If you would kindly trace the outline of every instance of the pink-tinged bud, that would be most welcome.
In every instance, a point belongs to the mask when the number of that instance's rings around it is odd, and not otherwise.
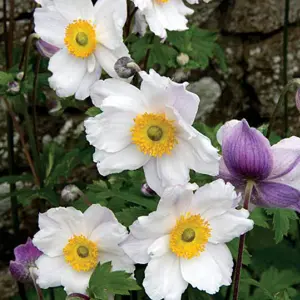
[[[300,88],[299,88],[296,93],[295,99],[296,105],[297,108],[300,113]]]
[[[144,196],[148,197],[152,197],[156,195],[156,193],[151,189],[147,183],[144,183],[141,188],[141,192]]]
[[[87,300],[91,299],[87,296],[79,293],[73,293],[69,295],[66,298],[66,300]]]
[[[38,41],[37,39],[36,46],[38,51],[41,55],[45,57],[50,58],[57,52],[60,50],[59,48],[53,45],[48,43],[41,39],[39,39]]]
[[[12,275],[17,281],[24,282],[29,282],[33,279],[32,278],[30,274],[30,269],[32,268],[36,268],[35,262],[42,254],[42,252],[34,246],[30,238],[29,237],[26,243],[18,246],[14,249],[15,260],[10,262],[9,268]]]

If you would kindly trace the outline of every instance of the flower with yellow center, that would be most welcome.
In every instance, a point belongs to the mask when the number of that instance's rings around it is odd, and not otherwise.
[[[87,135],[87,139],[96,149],[93,160],[97,163],[99,173],[104,176],[126,170],[133,170],[143,167],[148,185],[159,195],[167,185],[184,184],[189,181],[189,170],[192,169],[200,173],[212,175],[217,175],[219,169],[217,149],[212,146],[210,140],[195,130],[192,125],[198,109],[199,99],[197,95],[186,91],[186,83],[180,84],[173,82],[168,78],[161,76],[151,69],[149,74],[140,71],[143,81],[139,89],[125,82],[114,79],[110,79],[103,81],[98,81],[91,90],[92,102],[104,112],[85,121],[85,127]]]
[[[222,285],[230,285],[233,265],[233,260],[230,252],[225,243],[226,243],[252,229],[253,221],[248,219],[249,213],[246,209],[234,209],[240,200],[231,184],[220,179],[201,187],[194,193],[190,186],[175,186],[165,189],[156,211],[147,216],[141,217],[130,226],[130,234],[121,247],[136,263],[147,264],[145,271],[145,277],[143,285],[148,296],[153,300],[166,299],[180,299],[189,284],[210,294],[216,293]]]
[[[82,100],[86,98],[90,95],[90,88],[93,83],[101,77],[102,68],[109,76],[119,78],[114,69],[114,65],[118,59],[125,56],[129,56],[128,50],[123,42],[123,28],[127,17],[126,0],[114,0],[114,5],[111,5],[111,0],[102,0],[93,5],[92,0],[44,0],[39,2],[43,8],[37,8],[34,14],[35,30],[42,40],[50,46],[58,50],[50,59],[49,64],[49,70],[53,73],[49,80],[50,87],[54,89],[59,97],[68,97],[74,95],[76,99]]]
[[[86,291],[90,277],[98,263],[103,263],[108,261],[112,262],[113,270],[124,270],[130,273],[134,271],[134,266],[132,261],[124,252],[119,245],[128,235],[125,227],[119,223],[110,210],[99,205],[92,205],[83,213],[71,207],[65,208],[61,207],[51,209],[39,216],[39,223],[40,231],[36,233],[33,239],[33,244],[44,253],[36,262],[37,269],[37,283],[42,288],[48,288],[62,285],[67,293],[77,293],[86,294]]]

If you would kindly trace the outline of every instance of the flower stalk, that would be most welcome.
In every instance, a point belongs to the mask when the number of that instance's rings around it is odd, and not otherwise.
[[[239,288],[241,272],[242,268],[243,252],[245,245],[246,234],[242,234],[240,238],[239,243],[238,255],[236,265],[235,272],[235,276],[233,292],[233,300],[238,300]],[[246,185],[244,199],[244,203],[243,207],[248,210],[248,208],[251,198],[254,182],[250,180],[249,180]]]

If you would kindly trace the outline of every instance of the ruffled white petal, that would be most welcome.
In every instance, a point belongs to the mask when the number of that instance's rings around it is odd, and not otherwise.
[[[100,80],[94,84],[91,90],[91,95],[92,101],[95,106],[100,108],[104,111],[112,110],[110,111],[118,110],[131,111],[136,113],[140,113],[145,111],[145,107],[144,103],[146,102],[145,98],[141,91],[134,86],[126,82],[122,81],[118,79],[107,79],[105,80]]]
[[[146,268],[145,273],[145,278],[143,284],[145,291],[149,297],[153,300],[168,299],[180,300],[182,294],[186,289],[188,284],[183,278],[181,274],[180,265],[180,259],[174,254],[170,252],[164,255],[150,260]],[[192,274],[195,276],[196,273]]]
[[[65,261],[63,256],[54,257],[54,258],[49,257],[46,255],[41,255],[36,261],[35,263],[37,267],[36,273],[37,277],[37,283],[41,288],[46,289],[50,287],[56,287],[61,285],[61,277],[64,276],[68,267]]]
[[[105,112],[93,117],[89,118],[85,120],[84,124],[86,131],[87,136],[86,137],[90,144],[100,150],[104,150],[108,152],[116,152],[122,150],[128,146],[131,142],[131,134],[130,129],[133,127],[135,114],[127,112],[105,113]]]
[[[181,269],[183,278],[194,287],[204,291],[210,294],[214,294],[219,291],[219,288],[223,285],[228,285],[230,281],[230,276],[228,276],[232,271],[232,258],[229,251],[226,246],[220,245],[211,245],[207,244],[205,251],[200,254],[200,255],[190,259],[180,259]],[[216,255],[218,256],[216,261]]]
[[[51,257],[59,256],[63,254],[63,249],[67,243],[69,238],[75,235],[86,234],[85,228],[83,225],[83,216],[81,212],[71,207],[65,208],[61,207],[59,208],[54,208],[49,210],[45,213],[39,215],[39,224],[40,230],[35,235],[33,239],[33,244],[46,254]]]
[[[121,46],[123,41],[123,27],[126,21],[127,15],[126,1],[122,0],[114,0],[114,4],[112,5],[110,0],[102,0],[96,2],[95,9],[95,21],[97,25],[97,39],[101,44],[110,49],[115,49]]]
[[[45,41],[57,47],[62,48],[65,46],[64,41],[65,33],[65,29],[68,24],[67,20],[63,18],[61,14],[56,11],[51,11],[45,8],[36,8],[34,14],[35,32]]]
[[[89,20],[93,21],[94,19],[94,11],[93,5],[91,0],[53,0],[55,6],[58,12],[66,18],[69,22],[73,22],[75,20],[80,19],[85,20]]]
[[[97,45],[95,52],[96,57],[98,61],[101,66],[109,76],[115,78],[119,78],[114,68],[114,66],[117,60],[122,57],[127,56],[128,58],[129,54],[128,50],[124,44],[121,45],[121,46],[113,50],[112,50],[108,48],[103,45]]]
[[[190,207],[191,212],[199,214],[206,219],[209,220],[214,217],[221,215],[228,211],[237,206],[239,199],[232,184],[226,183],[221,179],[217,179],[219,180],[214,181],[199,188],[196,192]]]
[[[236,210],[237,209],[232,209],[221,215],[214,217],[209,220],[209,225],[211,229],[211,236],[209,241],[213,243],[225,243],[230,241],[236,237],[238,237],[248,231],[252,230],[254,224],[252,220],[248,219],[249,215],[248,211],[244,209]]]
[[[50,88],[54,89],[59,97],[68,97],[75,94],[83,79],[87,71],[86,61],[71,55],[66,48],[64,48],[53,55],[50,59],[49,65],[49,69],[53,74],[49,79]]]
[[[98,170],[101,175],[106,176],[113,173],[119,173],[125,170],[135,170],[141,167],[147,163],[150,158],[137,149],[136,145],[131,144],[118,152],[112,153],[107,154],[104,160],[100,161],[97,165]]]
[[[157,158],[151,158],[144,166],[144,172],[147,183],[151,189],[155,191],[158,195],[161,195],[162,194],[164,189],[162,185],[162,183],[158,175],[157,164]]]
[[[156,259],[154,258],[160,257],[168,253],[170,250],[169,241],[170,243],[170,237],[169,235],[165,235],[157,239],[152,243],[148,249],[148,253],[151,259]]]

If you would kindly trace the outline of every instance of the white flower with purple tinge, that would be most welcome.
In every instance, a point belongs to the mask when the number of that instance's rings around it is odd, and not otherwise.
[[[22,244],[18,246],[14,249],[15,260],[14,261],[10,261],[9,268],[10,271],[12,275],[17,281],[24,282],[29,282],[33,280],[32,276],[33,272],[32,273],[30,272],[37,268],[36,267],[35,263],[38,258],[42,255],[42,253],[38,248],[34,246],[30,238],[29,237],[26,243],[27,244]]]
[[[218,140],[222,147],[222,158],[220,164],[220,170],[219,177],[232,183],[238,190],[243,191],[248,180],[254,181],[253,192],[251,202],[258,206],[264,207],[289,208],[300,212],[300,138],[294,136],[282,140],[275,145],[271,146],[268,140],[261,132],[254,128],[250,128],[246,120],[239,121],[233,120],[221,127],[218,133]]]
[[[222,285],[230,286],[233,264],[233,260],[226,243],[252,229],[253,221],[248,219],[249,213],[246,209],[235,210],[239,199],[232,185],[220,179],[201,187],[194,193],[190,187],[174,186],[165,190],[156,210],[147,216],[140,217],[130,227],[130,234],[121,246],[124,250],[137,264],[148,264],[145,270],[145,277],[143,285],[148,296],[153,300],[167,299],[180,300],[182,295],[189,284],[198,289],[203,290],[210,294],[216,293]]]

